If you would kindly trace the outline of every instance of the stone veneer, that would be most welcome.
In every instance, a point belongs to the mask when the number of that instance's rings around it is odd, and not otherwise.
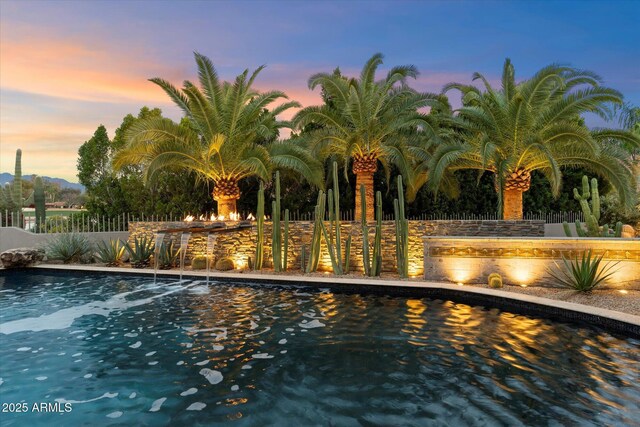
[[[424,237],[424,277],[428,280],[448,281],[468,284],[487,283],[488,277],[491,273],[499,273],[503,279],[503,283],[515,285],[530,285],[558,287],[560,283],[548,272],[564,268],[562,258],[573,259],[590,250],[594,256],[603,256],[603,264],[616,263],[611,270],[614,275],[601,287],[633,289],[640,289],[640,239],[604,238],[510,238],[506,237],[481,239],[468,237],[443,238],[439,237]]]
[[[437,221],[409,221],[409,272],[412,277],[423,274],[423,253],[422,238],[426,236],[521,236],[540,237],[544,236],[544,221],[502,221],[441,220]],[[233,258],[236,268],[245,268],[249,257],[254,260],[257,237],[255,227],[224,233],[217,233],[217,240],[213,254],[215,260],[225,257]],[[307,259],[313,230],[313,222],[305,221],[290,222],[289,230],[288,269],[301,269],[301,247],[306,246]],[[208,226],[209,222],[134,222],[129,224],[129,242],[140,235],[152,238],[157,230]],[[352,244],[350,260],[351,271],[363,271],[362,252],[362,235],[360,223],[341,222],[341,230],[343,241],[352,232]],[[395,226],[393,221],[383,221],[382,243],[382,271],[387,272],[396,272],[395,249]],[[204,255],[206,251],[207,233],[193,233],[189,242],[186,257],[189,261],[196,255]],[[272,268],[271,245],[271,223],[267,222],[264,227],[264,267]],[[323,238],[319,271],[331,271],[331,263]],[[173,241],[177,247],[180,243],[180,233],[173,233],[164,237]],[[369,243],[373,244],[375,232],[375,224],[371,223],[369,229]],[[238,223],[228,222],[227,226],[232,227]]]

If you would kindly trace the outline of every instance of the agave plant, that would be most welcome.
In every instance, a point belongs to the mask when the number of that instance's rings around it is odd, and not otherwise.
[[[125,245],[125,247],[130,256],[130,263],[133,268],[143,268],[149,266],[151,257],[153,254],[155,245],[152,239],[149,239],[145,236],[141,237],[136,237],[133,242],[133,247],[128,241]]]
[[[46,254],[49,259],[62,260],[65,264],[83,262],[90,262],[93,249],[92,243],[84,236],[74,233],[60,233],[53,239],[49,241],[45,247]]]
[[[97,243],[97,251],[96,255],[98,260],[104,263],[108,266],[113,267],[121,265],[123,256],[124,256],[125,246],[119,238],[115,240],[111,239],[108,244],[104,241]]]
[[[181,248],[175,249],[174,242],[165,243],[163,242],[160,247],[157,254],[158,259],[157,261],[157,265],[159,269],[164,270],[170,269],[176,265],[176,262],[181,251]]]
[[[549,274],[557,280],[564,286],[580,292],[590,292],[597,286],[611,277],[616,271],[612,269],[620,262],[608,262],[600,266],[604,255],[598,256],[592,256],[591,250],[583,252],[581,259],[576,255],[574,260],[569,260],[563,257],[563,262],[564,266],[560,267],[556,262],[558,272],[549,269]]]

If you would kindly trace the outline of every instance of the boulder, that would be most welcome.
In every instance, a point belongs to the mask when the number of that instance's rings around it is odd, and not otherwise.
[[[4,268],[14,268],[27,267],[44,260],[45,256],[45,252],[43,249],[31,248],[17,248],[5,251],[0,254],[0,260]]]
[[[634,238],[635,236],[635,232],[636,230],[630,225],[625,224],[622,228],[621,235],[622,238]]]

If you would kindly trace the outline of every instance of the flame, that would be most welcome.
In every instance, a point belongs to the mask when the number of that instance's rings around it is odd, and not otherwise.
[[[194,220],[194,216],[192,215],[187,215],[184,219],[185,222],[192,222]]]
[[[251,213],[247,216],[247,220],[252,221],[254,221],[256,219]]]

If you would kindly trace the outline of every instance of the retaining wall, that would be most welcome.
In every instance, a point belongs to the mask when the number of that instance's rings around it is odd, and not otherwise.
[[[422,237],[427,236],[544,236],[544,221],[459,221],[409,221],[409,275],[417,276],[423,273],[422,253]],[[257,236],[255,227],[227,233],[217,233],[217,240],[213,254],[214,258],[229,257],[234,260],[236,268],[246,268],[249,258],[254,259]],[[300,269],[302,248],[308,253],[313,231],[313,223],[306,221],[290,222],[288,256],[288,269]],[[205,222],[136,222],[129,224],[129,242],[139,236],[154,238],[154,234],[157,230],[206,226],[210,224]],[[362,231],[360,223],[342,222],[341,229],[343,243],[352,232],[352,244],[350,260],[350,269],[356,271],[363,271],[362,252]],[[396,272],[395,249],[395,225],[393,221],[384,221],[382,237],[382,270],[386,272]],[[193,233],[189,242],[186,257],[189,261],[196,255],[206,254],[207,233]],[[265,267],[272,267],[271,246],[271,223],[265,223],[264,234]],[[319,267],[319,271],[331,271],[331,264],[328,252],[322,238],[322,251]],[[164,237],[166,241],[171,240],[179,246],[181,233],[173,233]],[[375,235],[375,223],[371,223],[369,229],[369,241],[372,245]],[[238,223],[228,222],[226,226],[231,227]]]
[[[586,250],[591,250],[593,255],[603,255],[602,265],[609,263],[618,263],[612,270],[613,274],[604,287],[617,288],[640,289],[640,239],[584,238],[487,238],[480,239],[459,237],[455,238],[425,237],[424,242],[424,277],[428,280],[447,281],[461,283],[487,283],[488,275],[495,272],[501,274],[504,283],[516,285],[529,285],[559,287],[558,283],[548,271],[556,271],[564,266],[561,258],[574,259],[580,257]]]

